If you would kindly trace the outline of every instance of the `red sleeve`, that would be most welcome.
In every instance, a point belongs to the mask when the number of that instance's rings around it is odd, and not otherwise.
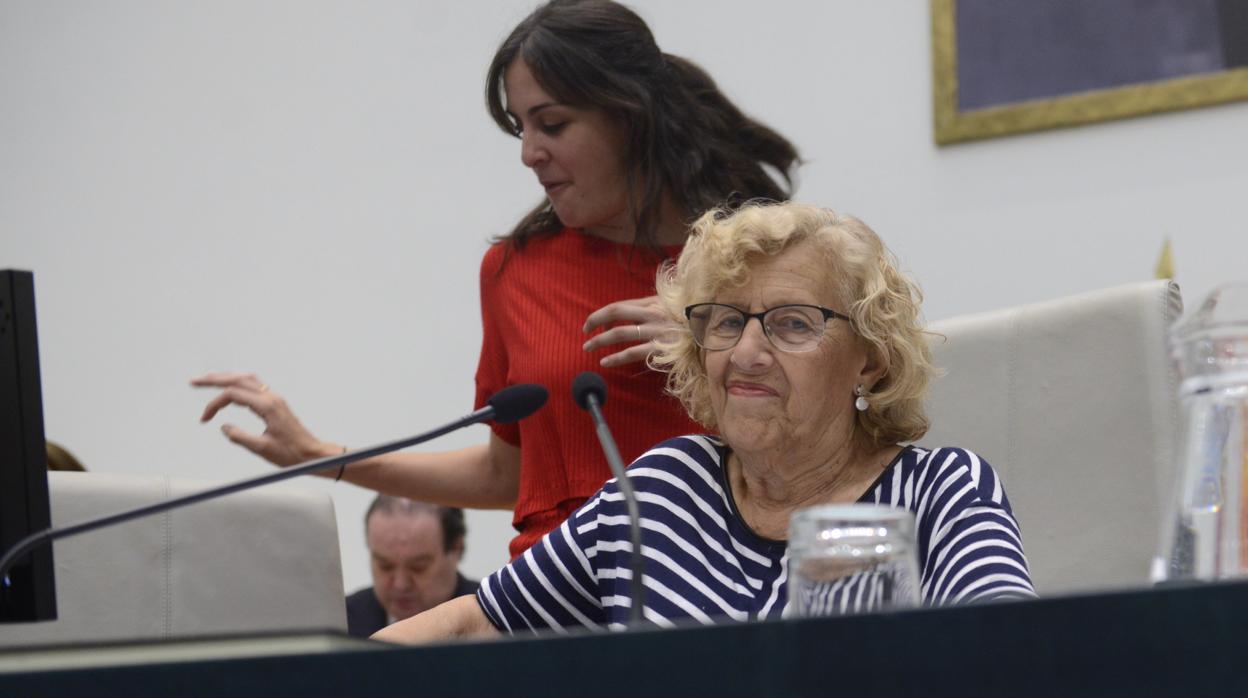
[[[506,297],[504,280],[501,274],[507,243],[496,243],[489,248],[483,259],[480,271],[480,299],[482,319],[482,344],[476,376],[476,388],[475,409],[481,408],[492,395],[508,385],[508,374],[509,364],[505,341],[500,330],[499,319],[505,311]],[[518,423],[500,424],[491,422],[492,431],[506,442],[516,446],[521,445]]]

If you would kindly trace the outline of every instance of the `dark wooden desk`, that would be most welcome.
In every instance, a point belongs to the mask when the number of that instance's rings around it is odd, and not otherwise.
[[[841,618],[728,625],[716,627],[518,640],[412,648],[387,647],[340,653],[177,663],[0,675],[0,696],[75,695],[278,695],[551,696],[794,696],[881,695],[1141,696],[1248,695],[1248,659],[1242,638],[1248,623],[1248,583],[1233,583]]]

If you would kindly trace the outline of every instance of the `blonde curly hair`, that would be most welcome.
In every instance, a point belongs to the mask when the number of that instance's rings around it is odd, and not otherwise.
[[[851,303],[845,312],[855,333],[864,340],[870,353],[887,368],[881,378],[870,390],[870,408],[856,416],[861,435],[879,446],[913,441],[925,434],[930,424],[923,410],[923,400],[934,369],[920,314],[921,290],[900,272],[895,258],[868,226],[858,219],[815,206],[796,203],[751,203],[733,212],[718,208],[699,217],[677,262],[660,270],[657,281],[658,293],[671,317],[680,322],[685,329],[667,341],[658,341],[649,365],[668,374],[667,390],[680,400],[692,418],[712,430],[719,428],[712,410],[703,353],[693,340],[683,311],[689,305],[713,299],[717,289],[746,283],[752,264],[760,255],[773,256],[807,239],[826,255],[828,273],[836,276],[841,297]]]

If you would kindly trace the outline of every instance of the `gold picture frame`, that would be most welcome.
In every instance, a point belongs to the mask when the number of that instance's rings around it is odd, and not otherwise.
[[[933,65],[934,134],[936,143],[942,145],[1112,120],[1169,111],[1188,109],[1248,99],[1248,68],[1240,67],[1215,72],[1077,93],[1050,98],[1036,99],[971,110],[960,110],[958,97],[957,0],[930,0]]]

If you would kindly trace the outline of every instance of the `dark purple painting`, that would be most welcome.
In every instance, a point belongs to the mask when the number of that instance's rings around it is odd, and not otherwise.
[[[1248,0],[956,0],[958,110],[963,111],[1219,71],[1248,64]]]

